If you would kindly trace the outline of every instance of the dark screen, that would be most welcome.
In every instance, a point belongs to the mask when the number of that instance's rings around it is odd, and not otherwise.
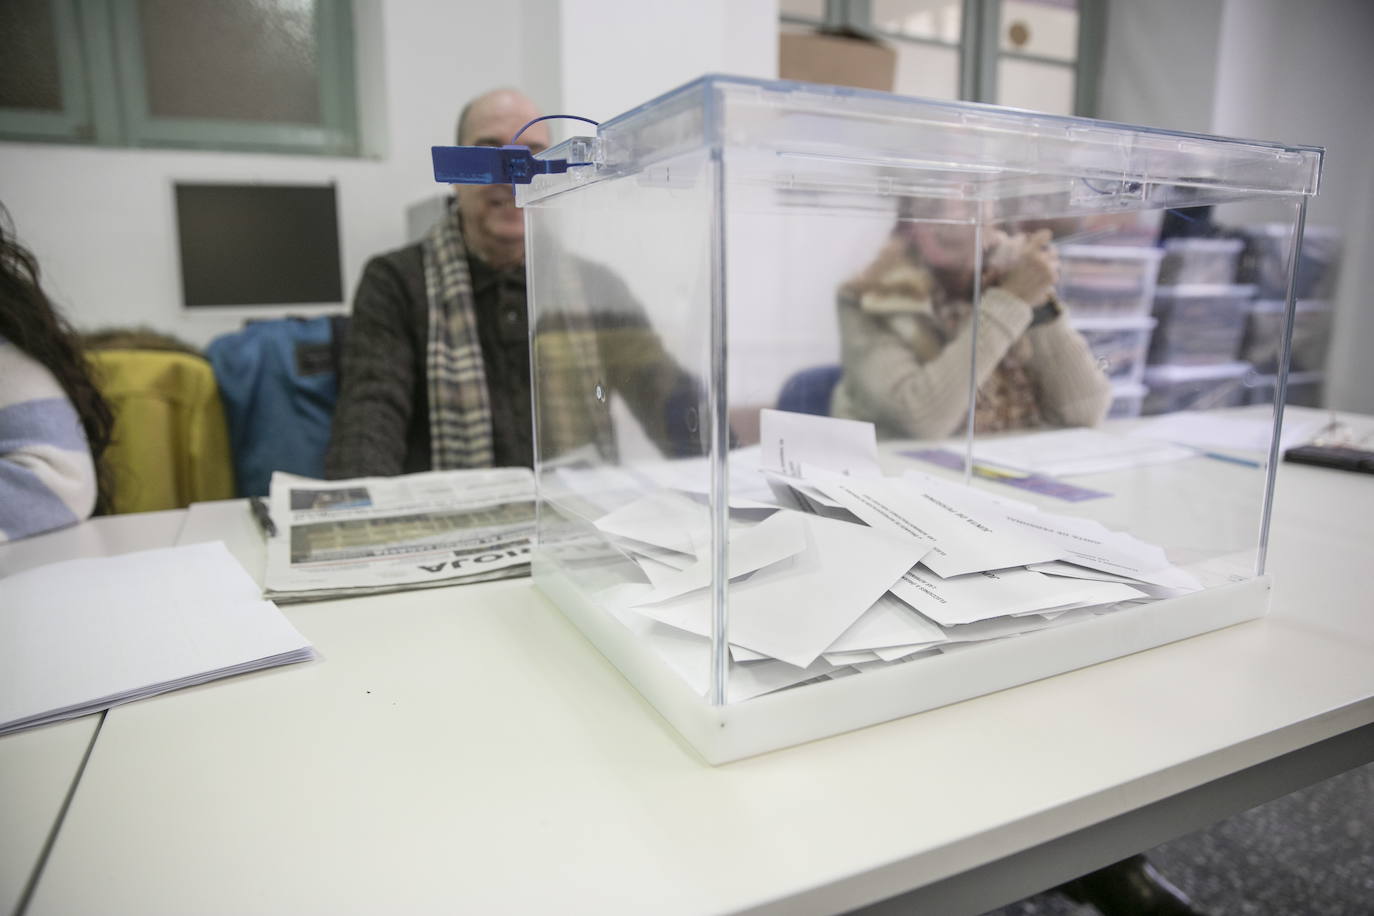
[[[175,188],[184,301],[187,306],[204,306],[343,302],[335,186],[177,184]]]

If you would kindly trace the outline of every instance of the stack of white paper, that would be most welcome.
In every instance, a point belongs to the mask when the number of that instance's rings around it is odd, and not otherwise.
[[[1136,603],[1199,589],[1196,577],[1170,564],[1162,548],[1087,519],[1055,514],[915,471],[898,478],[879,475],[871,425],[764,410],[761,467],[775,508],[764,518],[732,499],[728,526],[728,627],[731,662],[727,696],[731,702],[818,678],[843,676],[1079,621]],[[709,508],[687,486],[651,492],[604,514],[594,522],[612,545],[636,563],[645,581],[616,584],[599,595],[606,608],[651,647],[700,694],[707,692],[710,655],[712,562]]]
[[[0,580],[0,667],[6,687],[0,691],[0,734],[81,715],[178,688],[244,672],[311,659],[315,651],[272,603],[261,599],[258,586],[220,542],[124,554],[118,557],[73,560],[47,565]]]

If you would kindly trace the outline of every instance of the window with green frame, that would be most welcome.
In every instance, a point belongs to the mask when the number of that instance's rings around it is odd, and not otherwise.
[[[109,145],[356,155],[359,150],[354,79],[352,6],[350,0],[3,0],[0,4],[0,139]]]
[[[1104,0],[780,0],[782,23],[794,26],[846,28],[881,39],[892,46],[898,55],[894,90],[901,94],[986,102],[1059,114],[1094,115],[1103,31]]]

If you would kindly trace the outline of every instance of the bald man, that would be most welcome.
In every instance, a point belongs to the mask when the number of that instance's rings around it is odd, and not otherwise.
[[[343,352],[339,392],[325,464],[326,476],[333,479],[458,468],[533,465],[533,430],[529,323],[526,300],[524,219],[509,185],[454,185],[455,198],[447,213],[418,243],[375,257],[367,264],[355,295],[350,328]],[[592,443],[604,453],[615,448],[606,406],[591,395],[602,379],[621,394],[650,438],[671,454],[700,454],[697,418],[700,387],[672,361],[623,283],[606,269],[568,258],[573,267],[559,289],[569,308],[543,318],[536,340],[546,409],[541,412],[540,443],[546,456]],[[463,108],[457,127],[457,144],[502,146],[539,113],[531,100],[516,90],[498,89],[479,96]],[[546,124],[532,125],[519,139],[536,153],[548,147]]]

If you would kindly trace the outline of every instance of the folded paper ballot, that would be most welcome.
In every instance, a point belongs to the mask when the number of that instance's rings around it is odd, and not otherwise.
[[[827,468],[837,473],[862,477],[880,475],[875,425],[868,422],[817,416],[767,409],[760,410],[760,467],[799,477],[802,464]]]
[[[113,706],[209,680],[314,658],[314,649],[272,603],[261,598],[258,586],[220,541],[50,564],[0,579],[0,671],[5,672],[6,689],[0,692],[0,734],[100,711]]]

